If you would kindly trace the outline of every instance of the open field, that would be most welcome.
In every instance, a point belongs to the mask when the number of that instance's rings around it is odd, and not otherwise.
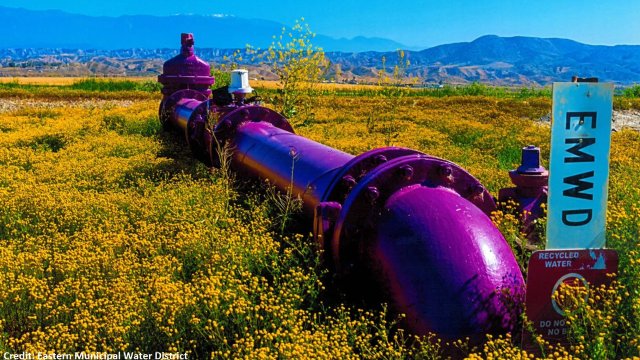
[[[41,77],[0,77],[0,84],[38,85],[45,86],[67,86],[87,80],[96,81],[118,82],[127,81],[140,82],[157,81],[157,77],[68,77],[45,76]],[[384,86],[375,85],[336,83],[322,83],[315,85],[316,89],[324,91],[379,91],[384,89]],[[279,82],[274,80],[257,80],[253,79],[252,84],[255,88],[262,89],[269,91],[274,90],[279,88]]]
[[[51,77],[0,77],[0,83],[16,83],[22,85],[44,85],[61,86],[70,85],[86,78],[82,77],[57,77],[53,76]],[[337,84],[320,84],[319,86],[324,89],[354,89],[361,88],[365,85]],[[258,88],[275,89],[278,85],[278,81],[258,80],[252,81],[253,86]],[[141,82],[146,81],[157,81],[157,77],[120,77],[114,79],[121,80],[125,80]],[[98,77],[94,79],[102,79],[106,80],[113,79],[108,77],[102,78]],[[374,88],[380,88],[376,86],[370,86]]]
[[[383,307],[364,309],[336,293],[308,233],[297,234],[292,228],[281,234],[273,196],[265,196],[264,186],[247,186],[192,159],[181,138],[162,132],[156,116],[160,93],[139,89],[112,91],[17,86],[0,89],[0,351],[56,353],[138,351],[188,352],[192,358],[300,359],[317,358],[350,359],[445,358],[446,345],[431,338],[417,340],[400,330]],[[314,97],[308,107],[292,119],[299,134],[353,154],[388,145],[409,147],[459,163],[496,194],[501,187],[510,186],[507,171],[517,166],[521,147],[532,143],[542,148],[544,166],[548,166],[549,126],[539,121],[552,109],[549,97],[427,96],[386,96],[382,93],[353,94],[336,92]],[[543,346],[548,357],[613,359],[640,356],[640,191],[640,132],[624,129],[612,134],[611,167],[607,236],[609,246],[618,250],[621,258],[619,283],[600,293],[600,303],[587,305],[573,319],[571,348]],[[449,346],[473,358],[512,358],[526,355],[507,335],[474,347],[462,341]],[[523,267],[531,251],[521,247],[518,218],[505,209],[493,218],[513,248]],[[638,99],[616,99],[616,108],[638,108]],[[274,89],[260,89],[268,102]]]
[[[56,86],[65,85],[70,85],[82,79],[86,79],[87,78],[69,77],[0,77],[0,83],[15,83],[23,85],[52,85]],[[118,78],[118,80],[141,81],[155,81],[158,79],[155,77],[127,77],[125,78]],[[103,79],[109,79],[108,77]]]

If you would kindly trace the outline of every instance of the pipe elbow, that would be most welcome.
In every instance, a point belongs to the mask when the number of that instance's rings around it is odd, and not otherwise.
[[[501,234],[488,217],[469,201],[450,191],[444,189],[415,185],[397,192],[388,199],[378,217],[371,240],[361,254],[395,311],[406,314],[405,324],[413,333],[422,334],[433,332],[447,339],[478,336],[487,333],[511,331],[517,320],[524,292],[524,280],[511,250]]]

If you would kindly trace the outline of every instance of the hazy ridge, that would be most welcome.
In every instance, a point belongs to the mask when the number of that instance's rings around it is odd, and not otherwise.
[[[0,7],[0,32],[11,35],[0,38],[0,76],[11,76],[35,73],[70,75],[152,75],[160,73],[162,62],[178,53],[180,32],[195,32],[198,55],[208,61],[219,64],[234,53],[234,49],[243,48],[249,43],[256,48],[267,48],[272,40],[271,35],[280,33],[283,25],[271,21],[223,16],[180,15],[164,17],[146,16],[96,17],[71,14],[58,11],[37,11]],[[488,35],[469,42],[442,45],[419,51],[405,50],[405,57],[410,63],[406,73],[424,83],[459,83],[478,82],[505,85],[545,85],[555,81],[567,81],[574,75],[593,77],[623,85],[640,83],[640,45],[605,46],[585,44],[566,39],[523,37],[502,37]],[[384,57],[389,71],[398,63],[398,53],[394,50],[405,46],[387,39],[359,37],[352,39],[336,39],[318,35],[313,43],[326,49],[328,57],[333,64],[328,77],[338,81],[373,81],[382,67]],[[243,64],[252,68],[255,77],[269,79],[273,77],[267,66],[259,65],[260,59],[243,53]]]

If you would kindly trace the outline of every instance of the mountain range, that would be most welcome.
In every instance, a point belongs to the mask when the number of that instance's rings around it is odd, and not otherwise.
[[[406,51],[405,56],[411,62],[407,72],[428,82],[471,82],[475,81],[507,85],[545,85],[555,81],[569,81],[573,75],[584,77],[596,77],[602,80],[622,84],[630,84],[640,82],[640,45],[623,45],[611,46],[589,45],[566,39],[525,37],[500,37],[493,35],[488,35],[469,42],[442,45],[420,51]],[[357,72],[381,66],[381,55],[374,52],[366,52],[335,58],[336,63],[344,61],[351,71]],[[385,53],[386,63],[392,66],[398,62],[398,52]]]
[[[272,43],[272,36],[281,32],[284,25],[271,21],[223,16],[180,15],[163,17],[146,16],[92,17],[55,11],[37,11],[0,7],[0,33],[10,35],[0,37],[0,77],[15,74],[8,69],[59,70],[68,75],[149,75],[161,72],[162,62],[178,53],[180,32],[194,32],[198,56],[212,63],[222,64],[239,48],[243,54],[245,45],[249,41],[254,48],[266,48]],[[332,64],[329,76],[339,81],[373,81],[384,66],[389,72],[396,64],[407,61],[406,74],[426,83],[466,83],[475,81],[503,85],[545,85],[555,81],[568,81],[572,76],[593,77],[623,85],[640,83],[640,46],[634,45],[602,46],[585,44],[566,39],[552,38],[483,36],[473,41],[442,45],[423,50],[405,50],[403,60],[395,49],[407,48],[389,39],[358,37],[351,39],[337,39],[319,35],[313,40],[315,45],[322,46]],[[255,77],[274,78],[268,68],[244,53],[242,65],[252,68]]]
[[[12,35],[0,37],[0,48],[87,48],[105,50],[136,48],[153,49],[175,47],[176,33],[189,32],[197,34],[196,42],[199,47],[208,48],[244,48],[247,43],[259,48],[269,47],[273,40],[273,36],[280,36],[284,25],[277,22],[258,19],[248,19],[224,15],[188,15],[156,16],[142,15],[111,17],[78,15],[55,10],[37,11],[0,6],[0,33]],[[342,38],[338,39],[319,34],[314,39],[314,44],[328,51],[346,51],[351,52],[368,51],[388,51],[407,47],[403,44],[387,39],[361,36],[350,39]]]

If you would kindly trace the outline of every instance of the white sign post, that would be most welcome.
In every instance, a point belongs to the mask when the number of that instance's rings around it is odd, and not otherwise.
[[[576,83],[553,83],[553,99],[549,189],[547,223],[547,240],[546,249],[566,249],[605,248],[605,229],[609,166],[613,89],[613,83]]]
[[[554,300],[553,295],[562,284],[571,284],[575,279],[586,287],[610,284],[618,268],[618,258],[615,250],[605,249],[605,230],[613,90],[613,84],[599,83],[574,82],[570,83],[554,83],[547,222],[547,250],[534,252],[529,261],[525,307],[527,317],[534,325],[534,333],[523,331],[523,346],[534,353],[539,349],[533,340],[533,334],[539,334],[549,342],[569,345],[567,337],[568,327],[562,305]]]

